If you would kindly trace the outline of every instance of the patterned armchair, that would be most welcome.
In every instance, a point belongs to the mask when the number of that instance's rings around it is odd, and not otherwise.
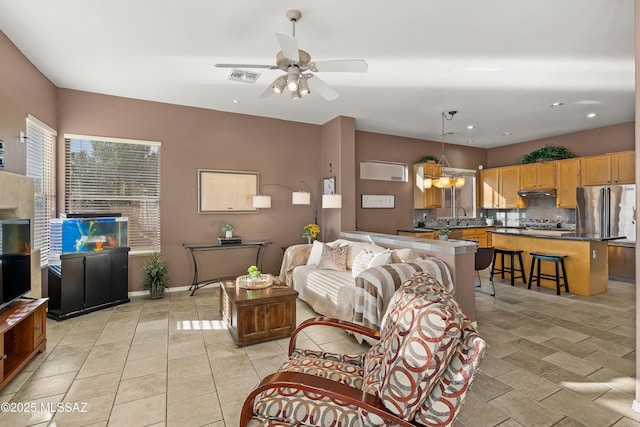
[[[267,376],[246,399],[242,409],[240,426],[446,426],[452,424],[460,409],[487,345],[462,312],[450,293],[427,273],[420,273],[406,281],[393,295],[383,320],[380,332],[353,323],[322,317],[307,320],[298,327],[291,337],[288,359],[277,373]],[[296,336],[302,329],[315,325],[326,325],[380,339],[367,353],[360,355],[344,355],[296,348]]]

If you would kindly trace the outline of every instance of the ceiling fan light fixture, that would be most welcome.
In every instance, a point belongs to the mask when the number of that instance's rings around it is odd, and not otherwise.
[[[294,66],[290,66],[288,69],[287,82],[287,86],[289,90],[293,92],[298,90],[299,84],[298,82],[300,74],[300,70],[298,67]]]
[[[308,95],[310,92],[307,82],[307,79],[305,75],[301,75],[299,81],[299,92],[301,96]]]
[[[284,90],[286,83],[287,85],[287,80],[285,76],[284,75],[279,77],[272,83],[272,87],[273,91],[277,94],[281,94]]]
[[[301,96],[298,90],[295,90],[291,91],[291,98],[292,100],[296,100],[301,98]]]

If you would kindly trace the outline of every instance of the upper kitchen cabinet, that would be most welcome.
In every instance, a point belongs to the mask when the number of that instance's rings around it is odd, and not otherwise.
[[[434,186],[430,188],[424,188],[424,180],[428,178],[439,177],[442,173],[442,166],[433,162],[427,162],[423,163],[415,164],[413,168],[414,172],[414,208],[418,209],[431,208],[442,208],[442,190]]]
[[[626,151],[595,156],[582,157],[580,166],[581,170],[581,185],[585,186],[594,185],[620,184],[635,183],[635,151]]]
[[[503,208],[521,208],[526,207],[524,200],[517,195],[520,185],[520,166],[509,166],[499,168],[485,169],[480,172],[481,192],[481,198],[482,208],[488,209]]]
[[[551,189],[556,187],[556,162],[541,162],[522,165],[520,167],[520,190],[542,190]]]
[[[623,152],[611,153],[611,163],[612,183],[617,184],[624,184],[635,183],[635,151],[627,151]]]
[[[580,186],[580,165],[581,161],[578,157],[573,159],[569,159],[556,161],[556,206],[559,208],[576,208],[576,187]]]

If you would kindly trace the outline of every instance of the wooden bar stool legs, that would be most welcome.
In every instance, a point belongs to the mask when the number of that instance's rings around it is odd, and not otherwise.
[[[522,250],[516,250],[500,249],[496,248],[494,251],[494,260],[490,275],[492,281],[495,273],[500,273],[503,280],[505,277],[505,272],[510,274],[510,280],[511,286],[514,286],[515,279],[521,278],[524,284],[528,284],[524,270],[524,266],[522,258]],[[501,257],[501,266],[497,269],[495,260],[497,259],[498,255]],[[510,265],[505,267],[505,255],[508,255],[510,259]],[[515,256],[518,255],[519,268],[515,264]]]
[[[564,286],[566,291],[569,292],[568,284],[564,259],[566,255],[545,254],[532,252],[531,254],[532,260],[530,272],[530,278],[528,290],[535,281],[539,287],[541,279],[556,281],[556,287],[557,295],[561,295],[560,288]],[[542,261],[552,261],[555,265],[555,275],[543,273],[541,273],[541,265]],[[536,266],[536,260],[537,264],[536,274],[534,277],[534,270]]]

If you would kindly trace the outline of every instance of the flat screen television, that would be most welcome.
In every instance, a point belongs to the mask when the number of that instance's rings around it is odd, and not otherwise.
[[[31,290],[31,258],[30,219],[11,219],[9,220],[0,220],[0,309],[7,305],[16,299],[23,296]]]

